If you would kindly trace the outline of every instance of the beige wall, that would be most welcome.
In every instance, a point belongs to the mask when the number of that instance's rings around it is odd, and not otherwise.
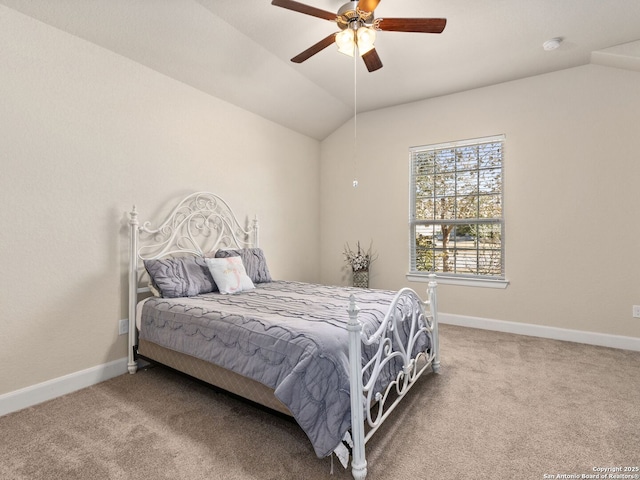
[[[126,214],[135,202],[142,220],[157,213],[160,206],[198,189],[212,191],[222,195],[241,216],[257,214],[261,222],[261,241],[274,277],[311,281],[318,280],[319,220],[319,142],[293,132],[173,80],[115,54],[0,6],[0,153],[0,206],[0,394],[126,357],[126,336],[117,336],[118,319],[126,318],[126,264],[128,252]],[[297,224],[295,236],[281,235],[293,223]]]
[[[352,123],[346,124],[322,143],[321,170],[321,275],[324,283],[347,284],[341,253],[345,242],[372,241],[380,257],[373,266],[372,287],[386,288],[412,287],[424,292],[425,284],[408,282],[408,199],[409,147],[506,133],[505,166],[506,272],[511,283],[506,290],[440,285],[439,308],[446,313],[635,337],[640,337],[640,320],[631,317],[631,305],[640,303],[640,225],[638,214],[640,206],[640,73],[590,65],[360,115],[358,119],[358,153],[359,188],[353,189]]]
[[[379,257],[373,268],[373,287],[394,288],[409,285],[424,292],[424,284],[410,284],[405,278],[408,261],[408,146],[506,133],[506,165],[507,275],[512,284],[505,290],[440,285],[441,312],[640,337],[640,321],[631,317],[631,304],[640,304],[640,225],[635,220],[640,198],[639,73],[602,67],[587,66],[436,99],[363,114],[358,117],[360,151],[356,174],[352,154],[352,123],[345,124],[321,144],[198,91],[119,56],[0,6],[0,167],[0,248],[0,395],[126,356],[126,336],[117,336],[117,320],[126,317],[127,212],[135,202],[142,220],[157,213],[160,206],[198,189],[221,193],[240,214],[259,215],[262,241],[274,278],[347,284],[341,253],[345,242],[373,242]],[[293,222],[297,224],[295,237],[281,234]],[[361,184],[356,190],[350,186],[355,173]]]

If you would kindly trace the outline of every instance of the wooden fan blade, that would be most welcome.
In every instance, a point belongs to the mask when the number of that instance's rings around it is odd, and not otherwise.
[[[357,7],[357,9],[366,12],[373,12],[380,2],[380,0],[359,0]]]
[[[319,18],[325,19],[331,21],[335,21],[337,17],[335,13],[333,13],[291,0],[272,0],[272,5],[278,6],[287,9]]]
[[[380,30],[389,31],[407,32],[426,33],[441,33],[444,29],[446,25],[446,18],[384,18],[377,20],[377,26]]]
[[[361,56],[369,72],[372,72],[382,68],[383,65],[375,49],[375,47]]]
[[[335,38],[336,32],[326,37],[322,40],[318,42],[306,50],[302,52],[295,57],[291,59],[292,62],[297,63],[301,63],[330,45],[335,42]]]

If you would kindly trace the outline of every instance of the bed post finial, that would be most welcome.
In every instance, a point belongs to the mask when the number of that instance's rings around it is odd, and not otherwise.
[[[352,434],[354,446],[352,453],[352,474],[355,480],[365,479],[367,472],[367,464],[365,456],[363,396],[362,371],[361,336],[362,327],[357,317],[360,309],[356,304],[354,295],[351,293],[348,311],[349,319],[347,326],[349,333],[350,387],[351,411]]]

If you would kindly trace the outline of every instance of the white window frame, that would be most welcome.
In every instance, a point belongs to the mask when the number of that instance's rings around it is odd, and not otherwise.
[[[410,259],[409,272],[406,276],[409,281],[427,282],[429,273],[435,273],[438,283],[468,286],[476,286],[492,288],[506,288],[509,283],[505,276],[504,195],[504,162],[505,134],[486,137],[430,145],[410,147],[410,220],[409,224],[410,232]],[[489,143],[501,143],[502,156],[501,161],[501,173],[502,179],[500,192],[502,208],[502,216],[498,218],[485,219],[465,218],[452,220],[452,223],[466,223],[470,220],[481,223],[485,222],[500,225],[501,235],[501,275],[481,275],[444,272],[418,271],[416,267],[416,225],[431,225],[436,226],[440,224],[437,220],[416,219],[416,188],[415,161],[417,153],[421,153],[479,145]],[[455,246],[451,249],[455,252]]]

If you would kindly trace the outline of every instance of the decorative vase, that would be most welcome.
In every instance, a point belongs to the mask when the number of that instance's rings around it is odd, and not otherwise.
[[[353,286],[361,288],[368,288],[369,284],[369,272],[370,271],[366,270],[353,271]]]

